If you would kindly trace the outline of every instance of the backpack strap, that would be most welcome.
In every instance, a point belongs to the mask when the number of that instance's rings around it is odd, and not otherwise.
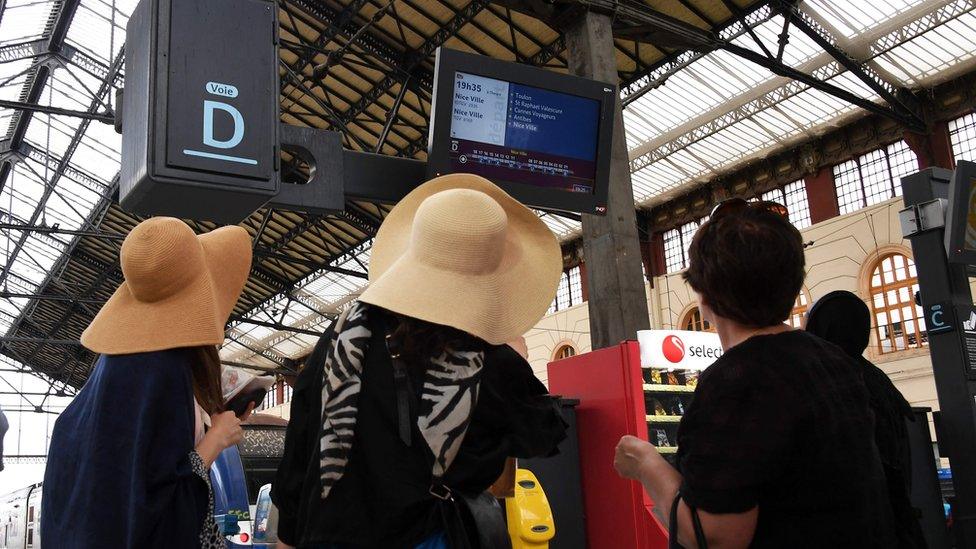
[[[411,403],[414,395],[411,381],[406,363],[402,358],[398,344],[393,338],[393,330],[390,326],[391,322],[387,322],[387,331],[385,335],[385,341],[391,360],[393,368],[397,406],[398,428],[400,438],[408,448],[412,445],[412,424]]]

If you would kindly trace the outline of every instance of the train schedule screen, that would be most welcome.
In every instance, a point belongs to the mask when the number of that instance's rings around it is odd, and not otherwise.
[[[600,104],[595,100],[462,72],[455,72],[450,133],[450,162],[454,170],[478,174],[490,179],[498,179],[577,193],[593,193],[596,178]]]

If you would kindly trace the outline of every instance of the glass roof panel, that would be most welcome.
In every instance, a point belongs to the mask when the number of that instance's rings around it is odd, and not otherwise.
[[[14,101],[18,101],[25,82],[26,82],[33,64],[30,59],[19,59],[0,64],[0,99]],[[3,112],[13,112],[6,109]]]
[[[124,43],[125,27],[129,16],[138,2],[134,0],[84,0],[80,4],[66,38],[68,43],[77,47],[107,64],[116,56]]]
[[[734,164],[785,145],[802,135],[814,135],[827,124],[836,124],[842,117],[863,111],[835,97],[783,79],[721,51],[712,52],[670,78],[664,86],[654,89],[628,104],[625,114],[631,160],[654,151],[672,151],[669,158],[661,158],[647,167],[640,161],[641,169],[633,174],[634,194],[638,204],[651,205],[670,197],[672,193],[658,196],[721,172]],[[802,10],[841,34],[845,50],[874,52],[876,68],[895,85],[925,86],[951,73],[976,64],[972,57],[976,47],[976,17],[973,5],[956,1],[924,3],[919,0],[817,1],[802,3]],[[862,80],[844,71],[806,36],[794,29],[784,53],[784,61],[861,97],[875,101],[881,100]],[[774,18],[755,29],[768,48],[774,46],[783,20]],[[736,37],[735,43],[754,50],[758,47],[749,35]],[[718,116],[737,110],[731,126],[714,123]],[[642,124],[646,120],[653,120],[656,125]]]
[[[837,29],[845,36],[851,38],[871,30],[885,22],[895,19],[912,8],[924,4],[927,0],[807,0],[804,4],[804,9],[812,10],[823,18],[828,24]]]
[[[51,14],[52,8],[58,3],[54,1],[36,0],[8,0],[0,24],[0,44],[4,45],[36,39],[44,35],[46,30],[46,26]]]

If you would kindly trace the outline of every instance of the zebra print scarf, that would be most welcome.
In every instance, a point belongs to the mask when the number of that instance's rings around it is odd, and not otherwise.
[[[354,437],[364,361],[372,334],[368,321],[369,305],[356,301],[338,320],[334,336],[325,360],[322,396],[322,433],[320,441],[320,476],[322,484],[321,498],[325,499],[333,487],[343,476]],[[435,457],[432,474],[436,478],[441,477],[447,470],[456,456],[467,430],[472,412],[477,402],[484,357],[483,352],[451,352],[431,360],[427,367],[418,412],[417,424],[424,439]]]

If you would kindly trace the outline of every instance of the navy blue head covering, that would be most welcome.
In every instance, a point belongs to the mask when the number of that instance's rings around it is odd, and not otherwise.
[[[842,348],[850,357],[861,357],[869,343],[871,326],[871,314],[866,304],[855,294],[849,291],[839,290],[827,294],[818,300],[807,312],[806,331],[815,335]]]
[[[101,357],[86,385],[56,421],[50,445],[43,488],[41,533],[46,546],[56,539],[55,547],[76,549],[199,547],[199,533],[209,501],[208,489],[203,479],[193,472],[189,455],[194,449],[194,409],[189,354],[185,348],[147,353]]]

